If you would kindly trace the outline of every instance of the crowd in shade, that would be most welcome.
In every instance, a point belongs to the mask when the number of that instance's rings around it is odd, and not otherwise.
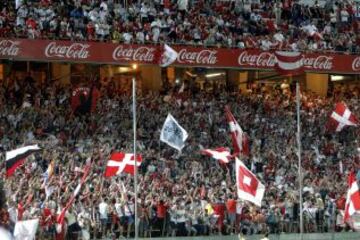
[[[209,93],[197,90],[186,82],[179,102],[178,86],[167,85],[162,93],[143,93],[138,95],[137,150],[144,160],[139,168],[138,215],[140,236],[189,236],[233,234],[292,233],[299,231],[299,200],[298,167],[296,136],[296,107],[293,84],[253,84],[244,92],[214,89]],[[71,240],[82,235],[87,239],[116,236],[134,236],[134,190],[133,175],[123,174],[109,178],[104,177],[105,167],[111,153],[117,151],[132,153],[133,141],[131,96],[118,92],[111,83],[98,83],[99,97],[96,110],[91,113],[73,113],[70,105],[72,88],[62,86],[56,82],[39,84],[30,77],[20,81],[4,81],[0,89],[0,143],[3,151],[8,151],[24,145],[38,144],[42,150],[29,157],[23,166],[17,169],[14,174],[3,181],[7,199],[2,211],[2,225],[12,230],[16,221],[40,218],[39,236],[43,239],[62,239],[65,233]],[[349,227],[343,221],[343,211],[345,205],[348,173],[353,170],[360,180],[359,167],[360,162],[359,141],[360,127],[347,127],[338,133],[326,132],[325,125],[336,103],[343,100],[355,115],[360,116],[360,86],[341,85],[330,89],[326,98],[303,90],[301,94],[301,111],[303,175],[303,207],[305,232],[348,231]],[[253,171],[266,188],[261,208],[237,198],[235,179],[234,160],[225,165],[199,153],[202,148],[231,147],[232,143],[224,110],[225,105],[229,106],[236,119],[248,135],[250,142],[250,157],[242,157],[242,161]],[[181,153],[159,142],[160,130],[168,113],[172,114],[190,135]],[[84,172],[85,164],[91,162],[91,168],[77,197],[66,213],[63,235],[56,233],[56,217],[68,201]],[[55,163],[52,176],[45,180],[43,176],[51,162]]]
[[[20,0],[16,1],[0,1],[0,37],[5,37],[39,39],[63,39],[77,41],[102,41],[119,43],[151,43],[156,44],[161,43],[241,48],[282,49],[317,51],[337,51],[351,53],[359,52],[360,37],[359,32],[359,7],[355,0],[320,0],[316,1],[300,0],[189,0],[146,0],[142,1],[130,0],[125,1],[115,0],[67,0],[63,1],[43,0]]]

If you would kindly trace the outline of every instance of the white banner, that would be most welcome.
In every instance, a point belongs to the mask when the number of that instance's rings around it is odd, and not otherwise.
[[[162,128],[160,138],[161,141],[166,143],[170,146],[178,150],[179,151],[181,151],[185,144],[185,142],[188,136],[188,134],[185,129],[181,127],[171,114],[169,113]]]

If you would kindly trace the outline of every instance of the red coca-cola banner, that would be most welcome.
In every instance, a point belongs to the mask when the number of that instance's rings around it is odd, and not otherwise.
[[[4,59],[23,60],[54,61],[77,62],[120,64],[129,64],[133,63],[146,64],[158,64],[159,58],[161,54],[161,50],[160,46],[148,45],[133,45],[108,43],[90,42],[55,41],[47,40],[11,39],[0,39],[0,58]],[[183,46],[172,46],[179,54],[178,58],[174,65],[183,66],[194,66],[226,68],[257,69],[273,69],[275,65],[275,57],[272,51],[262,51],[258,49],[245,50],[237,49],[211,48],[207,48]],[[358,74],[360,71],[360,56],[342,54],[320,53],[305,53],[303,59],[306,71],[313,72],[341,73]]]

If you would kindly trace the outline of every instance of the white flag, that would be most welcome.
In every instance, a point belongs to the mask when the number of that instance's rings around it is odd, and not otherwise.
[[[188,134],[185,129],[182,128],[170,113],[168,115],[162,128],[160,138],[161,141],[166,143],[170,146],[178,150],[179,151],[181,151],[185,144],[185,142],[188,136]]]
[[[174,62],[175,62],[178,56],[178,53],[176,51],[166,44],[164,46],[164,51],[161,57],[160,62],[160,66],[162,67],[166,67],[170,65]]]
[[[23,0],[15,0],[15,8],[18,9],[22,4],[23,6]]]
[[[15,240],[34,240],[38,226],[39,222],[39,219],[32,219],[34,220],[18,221],[15,225],[14,234]]]

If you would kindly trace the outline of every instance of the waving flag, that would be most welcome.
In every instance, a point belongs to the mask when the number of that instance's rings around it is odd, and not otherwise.
[[[231,158],[231,154],[228,148],[222,147],[211,150],[213,149],[205,149],[201,150],[201,153],[211,157],[225,164],[230,162]]]
[[[35,237],[39,223],[39,219],[34,219],[32,220],[20,221],[16,222],[15,226],[14,233],[15,240],[34,240],[35,238]]]
[[[238,197],[243,200],[249,201],[260,207],[261,207],[261,203],[264,195],[265,189],[265,187],[256,177],[240,160],[236,158],[236,181]]]
[[[275,51],[276,63],[276,68],[278,72],[282,75],[293,75],[291,76],[298,75],[304,73],[303,61],[303,57],[301,53],[299,52]]]
[[[228,106],[225,107],[226,116],[230,129],[234,150],[234,154],[243,154],[247,156],[250,154],[249,141],[247,136],[235,119]]]
[[[339,132],[346,126],[356,126],[360,123],[356,117],[349,109],[346,105],[345,103],[337,103],[335,109],[332,113],[326,127],[330,131],[334,131]]]
[[[182,128],[171,114],[168,114],[162,129],[161,132],[160,139],[161,141],[166,143],[170,146],[178,150],[180,152],[185,145],[185,142],[188,136],[188,134],[184,128]]]
[[[91,163],[87,165],[86,165],[83,176],[82,177],[80,182],[75,189],[72,195],[68,201],[66,205],[62,210],[60,214],[57,218],[57,232],[59,233],[62,231],[62,227],[64,222],[66,211],[68,210],[75,200],[76,197],[79,193],[83,184],[84,184],[89,173],[91,168]]]
[[[39,146],[37,145],[33,145],[29,146],[23,147],[17,149],[6,152],[6,176],[8,177],[12,175],[19,166],[23,165],[23,162],[24,164],[26,158],[32,154],[41,150]]]
[[[105,177],[111,177],[119,174],[123,172],[133,175],[135,170],[134,171],[135,161],[138,167],[141,165],[142,160],[142,156],[140,155],[136,155],[136,162],[133,154],[130,154],[121,152],[117,152],[112,154],[109,160],[108,160],[105,172]]]
[[[166,44],[164,46],[164,51],[160,59],[160,66],[162,67],[166,67],[170,65],[174,62],[175,62],[178,56],[178,53],[176,51]]]
[[[353,172],[351,172],[348,177],[349,190],[348,190],[346,202],[345,209],[344,221],[346,222],[356,211],[360,211],[360,195],[358,183],[357,184],[356,178]]]

